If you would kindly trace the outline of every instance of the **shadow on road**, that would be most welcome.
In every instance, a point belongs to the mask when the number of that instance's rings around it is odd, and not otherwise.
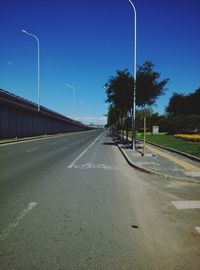
[[[104,142],[106,143],[102,143],[102,145],[108,145],[112,146],[112,145],[116,146],[116,143],[114,142]]]

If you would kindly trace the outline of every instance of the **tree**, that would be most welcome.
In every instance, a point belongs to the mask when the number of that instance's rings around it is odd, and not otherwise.
[[[130,74],[127,70],[123,70],[123,71],[118,70],[116,75],[111,77],[105,85],[106,92],[107,96],[107,98],[106,102],[110,103],[116,109],[118,109],[118,114],[121,114],[121,116],[126,116],[131,112],[132,106],[133,95],[132,91],[133,79]]]
[[[133,98],[133,88],[134,82],[133,78],[127,70],[122,71],[118,70],[116,75],[111,77],[105,85],[107,97],[106,101],[112,105],[112,110],[108,111],[108,120],[110,114],[113,114],[113,109],[115,114],[115,121],[121,123],[123,118],[126,118],[132,116]],[[136,96],[136,105],[143,108],[144,112],[144,119],[146,119],[146,115],[145,110],[146,106],[150,106],[154,104],[156,100],[159,96],[164,94],[166,90],[165,86],[169,80],[167,79],[159,81],[160,73],[153,70],[154,66],[153,62],[146,61],[144,64],[138,67],[137,75]],[[143,121],[146,123],[146,120]],[[111,118],[113,119],[113,115]]]
[[[107,121],[107,125],[110,126],[111,126],[117,123],[119,117],[118,116],[119,113],[116,108],[112,105],[110,105],[108,109],[107,117],[108,117]]]
[[[182,94],[174,93],[173,94],[169,101],[169,103],[166,109],[166,111],[170,116],[187,115],[200,115],[200,105],[199,107],[200,101],[200,88],[199,88],[193,93],[191,93],[187,95]]]
[[[189,108],[192,110],[190,111],[192,115],[193,114],[200,115],[200,88],[198,88],[195,92],[189,95],[190,100],[189,103]]]
[[[165,79],[161,81],[159,81],[160,76],[159,72],[154,71],[154,64],[149,61],[145,61],[143,65],[139,66],[137,74],[136,95],[136,103],[138,106],[143,108],[144,116],[144,137],[143,142],[144,140],[143,149],[143,154],[144,154],[146,135],[146,119],[147,117],[146,106],[150,106],[154,104],[158,97],[165,94],[166,89],[165,87],[169,80],[170,79]]]
[[[168,134],[175,134],[179,133],[188,134],[200,133],[200,115],[178,115],[170,118],[168,122],[167,127]]]
[[[144,130],[144,110],[142,109],[137,109],[136,112],[136,122],[137,130],[141,132],[145,131]],[[146,115],[148,118],[150,120],[153,114],[153,110],[149,107],[145,109],[146,113]],[[149,127],[148,125],[148,129],[149,131]]]
[[[150,106],[154,104],[158,97],[165,94],[166,89],[165,87],[169,80],[170,79],[165,79],[161,81],[158,81],[160,77],[160,73],[153,70],[154,66],[153,62],[147,61],[144,64],[138,67],[137,75],[136,96],[136,104],[140,107],[145,108],[147,105]]]
[[[115,133],[117,129],[121,129],[122,131],[122,139],[124,136],[123,132],[124,126],[124,119],[131,115],[132,107],[133,94],[131,90],[132,88],[133,83],[133,79],[130,74],[127,70],[123,70],[123,71],[118,70],[116,75],[111,77],[105,85],[106,92],[107,96],[107,98],[106,102],[110,103],[112,105],[109,107],[108,114],[108,124],[114,129]],[[128,130],[127,132],[127,137],[128,135]]]

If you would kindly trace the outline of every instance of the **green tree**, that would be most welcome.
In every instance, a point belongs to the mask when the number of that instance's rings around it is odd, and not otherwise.
[[[112,105],[112,110],[108,111],[108,118],[110,122],[109,114],[113,114],[113,108],[116,118],[110,117],[119,123],[122,123],[122,118],[132,117],[133,97],[133,88],[134,82],[133,78],[127,70],[122,71],[118,70],[116,75],[111,77],[105,85],[107,97],[106,101]],[[136,96],[136,105],[143,108],[144,112],[144,116],[146,117],[146,113],[145,108],[154,104],[156,100],[159,96],[164,94],[166,90],[165,86],[169,80],[167,79],[159,81],[160,76],[159,72],[154,71],[154,63],[147,61],[144,64],[138,67],[137,75]]]
[[[132,109],[132,104],[133,96],[132,91],[133,79],[130,74],[127,70],[123,70],[123,71],[118,70],[115,76],[110,77],[108,81],[105,85],[106,92],[107,96],[107,98],[106,102],[110,103],[112,105],[109,107],[108,114],[108,123],[112,128],[114,132],[114,133],[119,129],[123,130],[124,128],[125,122],[124,120],[129,116],[131,115]],[[124,136],[123,131],[122,132],[122,139]],[[128,135],[128,130],[127,132],[127,137]]]
[[[191,110],[191,114],[200,115],[200,88],[198,88],[194,93],[190,94],[189,98],[190,97],[189,107]]]
[[[136,93],[136,103],[138,106],[143,108],[144,114],[144,140],[143,153],[144,155],[145,146],[146,134],[146,130],[147,114],[146,107],[149,106],[153,105],[156,101],[158,97],[165,94],[166,89],[165,87],[169,80],[170,79],[166,79],[159,81],[160,77],[160,73],[154,70],[154,64],[149,61],[145,61],[144,64],[138,67],[137,76]]]
[[[187,95],[182,94],[174,93],[173,94],[169,101],[169,103],[166,109],[166,111],[172,118],[172,116],[185,115],[200,115],[200,105],[199,107],[200,101],[200,88],[199,88],[193,93],[191,93]]]
[[[153,105],[156,101],[158,97],[165,94],[166,89],[165,87],[169,80],[170,79],[166,79],[159,81],[160,76],[159,72],[154,71],[154,65],[151,61],[146,61],[144,64],[138,67],[137,75],[136,94],[136,104],[140,107],[144,108],[148,105],[149,106]]]
[[[132,91],[133,79],[130,74],[127,70],[123,70],[123,71],[118,70],[116,75],[109,78],[108,82],[105,85],[106,92],[107,96],[107,98],[106,102],[112,104],[113,108],[118,111],[118,116],[122,116],[126,117],[129,114],[131,114],[132,105],[133,95]]]
[[[119,118],[119,111],[112,105],[110,105],[108,109],[107,118],[108,116],[107,120],[107,124],[108,126],[112,126],[112,125],[116,124]]]

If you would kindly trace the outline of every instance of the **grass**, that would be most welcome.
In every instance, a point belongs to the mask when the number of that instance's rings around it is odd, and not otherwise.
[[[200,157],[200,143],[191,142],[185,141],[181,139],[176,138],[172,135],[167,135],[166,133],[162,133],[158,134],[147,133],[146,136],[146,140],[150,142],[155,143],[162,146],[162,145],[168,147],[184,152],[195,156]],[[142,139],[143,139],[143,133],[137,133],[137,138]]]

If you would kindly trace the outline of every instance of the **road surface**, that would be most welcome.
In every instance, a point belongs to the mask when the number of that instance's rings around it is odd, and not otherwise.
[[[100,130],[54,137],[0,146],[0,270],[21,269],[48,269],[115,270],[164,269],[169,270],[200,269],[200,185],[168,180],[160,177],[146,175],[135,170],[129,166],[107,132]]]

